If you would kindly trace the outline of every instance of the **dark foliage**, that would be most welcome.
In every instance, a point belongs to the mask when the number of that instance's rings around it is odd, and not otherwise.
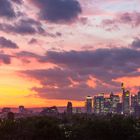
[[[91,117],[84,115],[76,115],[72,116],[63,116],[59,119],[52,117],[34,117],[21,119],[11,120],[0,120],[0,140],[140,140],[140,121],[139,119],[135,119],[131,117],[117,116],[89,116]]]

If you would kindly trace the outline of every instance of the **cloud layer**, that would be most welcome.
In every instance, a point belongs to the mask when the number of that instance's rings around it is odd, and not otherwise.
[[[122,77],[128,77],[139,76],[140,74],[138,70],[140,67],[139,59],[140,61],[140,51],[130,48],[108,48],[104,49],[97,49],[93,51],[65,51],[61,52],[51,51],[47,51],[46,56],[30,55],[31,56],[25,55],[28,57],[33,57],[37,59],[41,63],[51,63],[56,65],[56,67],[49,69],[45,69],[21,71],[25,74],[30,77],[34,78],[39,81],[43,88],[34,87],[33,90],[37,92],[41,96],[48,98],[58,98],[65,99],[63,98],[71,99],[82,100],[83,96],[86,96],[87,93],[91,95],[94,94],[105,91],[105,92],[118,91],[121,89],[119,87],[120,83],[114,81]],[[95,87],[89,86],[88,81],[90,81],[95,84]]]

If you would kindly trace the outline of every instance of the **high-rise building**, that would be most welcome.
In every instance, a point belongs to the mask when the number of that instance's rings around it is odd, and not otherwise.
[[[122,93],[123,91],[122,96],[122,104],[123,114],[127,114],[127,116],[130,112],[130,92],[129,91],[125,89],[124,84],[122,83],[121,87],[122,89]]]
[[[91,96],[87,96],[86,99],[85,108],[86,106],[86,113],[91,114],[92,112],[92,106],[93,98]]]
[[[130,112],[130,92],[129,91],[125,91],[123,94],[123,113],[125,114],[129,114]]]
[[[105,114],[110,113],[111,113],[111,102],[110,98],[105,98],[104,101],[104,112]]]
[[[135,106],[139,105],[138,104],[138,98],[137,97],[139,96],[135,95],[131,95],[131,113],[133,114],[135,111]]]
[[[104,98],[104,114],[112,113],[111,112],[111,99],[109,98]]]
[[[137,95],[137,102],[139,106],[140,104],[140,90]]]
[[[110,94],[111,106],[111,112],[113,113],[117,113],[117,104],[120,103],[120,97],[118,95],[114,95],[113,93]]]
[[[69,102],[67,104],[67,112],[68,114],[72,114],[73,108],[72,109],[72,104],[73,103]]]
[[[122,102],[123,114],[129,114],[130,112],[130,92],[127,90],[126,92],[123,82],[122,84],[122,91],[123,89],[122,98]]]
[[[94,113],[97,114],[104,114],[104,94],[99,94],[99,95],[94,97]]]

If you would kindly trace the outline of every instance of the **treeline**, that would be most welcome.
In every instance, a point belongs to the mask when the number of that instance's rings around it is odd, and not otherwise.
[[[20,119],[12,120],[8,119],[2,120],[0,120],[0,140],[140,140],[140,120],[131,117],[117,116],[93,116],[87,117],[89,116],[83,116],[75,115],[73,116],[64,116],[58,119],[58,118],[43,116],[45,117],[36,117]]]

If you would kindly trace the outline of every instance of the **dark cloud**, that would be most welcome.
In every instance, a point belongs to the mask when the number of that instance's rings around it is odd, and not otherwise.
[[[80,74],[88,74],[86,73],[92,74],[96,77],[102,80],[106,81],[110,81],[114,78],[125,76],[132,75],[137,73],[137,70],[140,66],[139,62],[140,56],[140,51],[135,50],[127,48],[114,48],[112,49],[98,49],[94,51],[80,51],[60,52],[47,52],[47,53],[46,57],[41,60],[42,62],[46,60],[47,61],[51,62],[58,65],[58,66],[65,67],[72,69],[78,70]]]
[[[76,0],[32,0],[33,3],[38,7],[39,7],[40,11],[39,15],[41,19],[56,23],[71,22],[79,17],[77,16],[82,12],[81,7],[78,1]]]
[[[34,34],[38,33],[39,34],[45,34],[45,30],[42,28],[42,24],[40,22],[30,18],[24,18],[26,19],[21,19],[17,22],[12,24],[5,24],[7,23],[3,24],[0,24],[0,30],[8,33],[10,32],[11,33],[15,33],[23,35]]]
[[[0,37],[0,48],[6,48],[15,49],[19,48],[17,44],[10,40],[3,37]]]
[[[132,47],[138,49],[136,48],[140,48],[140,39],[138,38],[136,38],[132,43],[131,47],[132,45]]]
[[[0,0],[0,16],[2,17],[11,18],[16,17],[16,13],[15,13],[14,9],[10,0]]]
[[[104,48],[106,49],[99,49],[91,51],[66,51],[60,52],[52,51],[48,51],[45,56],[32,56],[40,62],[44,63],[47,62],[57,65],[58,66],[52,69],[40,70],[29,70],[21,72],[31,77],[40,81],[42,87],[40,88],[34,87],[33,89],[41,96],[49,98],[63,98],[67,99],[69,98],[78,99],[82,99],[83,96],[89,94],[93,94],[105,91],[106,92],[116,91],[120,90],[120,84],[112,80],[114,80],[123,77],[127,77],[140,76],[140,72],[138,70],[140,67],[139,59],[140,61],[140,51],[135,49],[129,48],[114,48],[110,49]],[[92,88],[87,85],[87,81],[91,76],[95,78],[96,87]]]

